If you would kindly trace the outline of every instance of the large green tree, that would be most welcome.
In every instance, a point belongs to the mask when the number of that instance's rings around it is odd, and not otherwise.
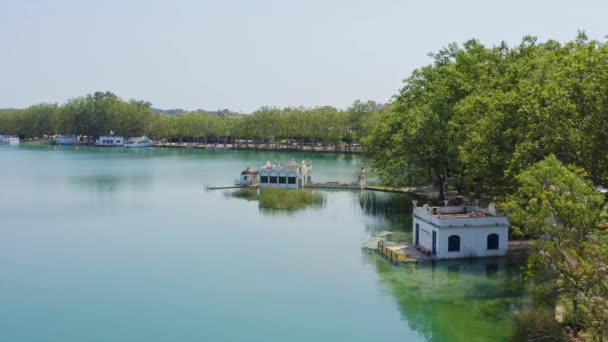
[[[584,173],[583,169],[568,169],[552,154],[521,173],[516,179],[520,186],[504,207],[508,210],[510,221],[526,234],[535,238],[535,254],[530,260],[530,270],[545,273],[545,279],[553,279],[560,298],[570,300],[572,319],[571,324],[574,337],[576,337],[581,326],[588,326],[596,336],[606,336],[608,324],[608,264],[607,251],[605,198],[593,188],[593,184],[583,178]],[[592,316],[582,321],[580,312],[593,312]]]

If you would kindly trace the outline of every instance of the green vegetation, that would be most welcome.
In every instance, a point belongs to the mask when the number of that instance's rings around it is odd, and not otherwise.
[[[58,134],[84,136],[91,138],[107,134],[111,131],[118,135],[129,136],[138,136],[145,135],[158,139],[180,142],[225,142],[234,143],[245,142],[254,146],[270,148],[280,145],[295,149],[301,149],[306,145],[326,148],[331,146],[336,147],[357,141],[371,132],[372,117],[377,111],[377,103],[356,101],[344,112],[331,107],[305,108],[286,108],[282,109],[265,107],[249,115],[212,115],[203,111],[190,112],[173,115],[154,112],[150,103],[136,100],[124,101],[111,92],[96,92],[96,93],[72,99],[62,105],[54,104],[39,104],[23,109],[0,110],[0,132],[19,135],[23,139],[48,137]]]
[[[552,342],[569,341],[560,323],[555,320],[555,316],[553,312],[547,309],[537,308],[538,309],[524,310],[514,315],[514,332],[511,338],[512,342],[527,341]]]
[[[594,189],[592,183],[584,179],[585,171],[574,167],[569,169],[562,165],[555,156],[551,155],[542,161],[535,164],[521,173],[516,179],[520,186],[504,206],[508,211],[511,223],[515,225],[518,232],[536,238],[535,243],[536,252],[529,259],[528,272],[538,288],[532,292],[543,299],[536,303],[546,303],[554,313],[555,303],[560,304],[567,308],[567,314],[573,337],[577,337],[581,328],[601,339],[608,336],[608,240],[604,197]]]
[[[575,40],[564,44],[554,41],[539,43],[532,37],[525,37],[518,46],[510,47],[504,43],[493,47],[487,47],[473,39],[460,46],[453,44],[433,55],[433,64],[414,71],[396,97],[394,103],[380,113],[372,132],[365,140],[367,150],[384,183],[388,185],[399,186],[434,182],[440,191],[440,200],[444,197],[445,185],[448,181],[463,193],[473,196],[504,196],[516,188],[515,176],[522,170],[553,152],[563,163],[576,165],[584,169],[595,184],[608,184],[608,75],[608,44],[590,40],[581,32]]]
[[[322,207],[325,203],[325,197],[323,193],[306,189],[297,189],[265,188],[263,189],[241,189],[231,192],[230,196],[251,201],[259,201],[259,207],[262,209],[272,209],[293,211],[310,207]]]
[[[553,41],[538,43],[535,38],[525,37],[518,46],[510,47],[503,43],[489,48],[473,39],[460,46],[453,44],[433,55],[433,64],[414,71],[391,105],[380,112],[371,134],[364,140],[367,151],[383,183],[395,187],[433,183],[439,190],[439,200],[445,198],[446,183],[450,183],[460,194],[505,202],[513,225],[512,237],[535,239],[536,252],[529,259],[528,274],[535,285],[532,291],[534,307],[532,311],[520,314],[516,333],[551,340],[561,338],[562,325],[553,319],[556,307],[564,308],[564,323],[569,325],[571,335],[576,338],[582,328],[585,334],[601,340],[608,335],[608,239],[606,231],[606,198],[595,190],[595,186],[608,186],[608,44],[588,39],[582,32],[575,40],[564,44]],[[524,320],[545,322],[534,335],[528,330],[535,325],[524,325]]]
[[[308,207],[319,207],[324,205],[325,201],[325,197],[321,193],[305,189],[295,190],[275,188],[265,188],[260,190],[259,200],[261,208],[276,209],[293,210],[302,209]]]

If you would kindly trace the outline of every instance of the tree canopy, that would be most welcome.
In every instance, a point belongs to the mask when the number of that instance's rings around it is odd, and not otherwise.
[[[372,101],[364,102],[356,100],[347,110],[339,110],[332,107],[296,108],[285,108],[263,107],[249,115],[218,115],[199,110],[194,112],[184,112],[173,114],[160,113],[153,110],[149,102],[132,99],[126,102],[111,92],[97,92],[81,97],[73,98],[62,104],[39,104],[23,109],[0,110],[0,132],[18,135],[23,138],[36,138],[61,134],[94,137],[107,134],[111,131],[118,135],[131,136],[147,135],[153,138],[192,141],[225,140],[229,138],[249,140],[256,144],[277,144],[280,140],[292,145],[307,143],[319,144],[325,146],[358,141],[369,133],[372,122],[371,117],[378,111],[378,105]]]
[[[581,167],[596,184],[606,185],[608,181],[608,68],[608,44],[588,39],[582,31],[575,40],[562,44],[553,40],[538,44],[536,37],[524,37],[519,45],[511,47],[504,43],[489,48],[475,40],[468,41],[461,46],[453,44],[432,55],[433,63],[414,71],[395,98],[390,110],[385,110],[365,142],[374,164],[385,182],[402,185],[433,180],[441,191],[446,179],[473,195],[502,196],[515,189],[515,176],[522,170],[552,153],[561,161]],[[426,170],[427,179],[418,177],[420,169]]]
[[[608,237],[606,233],[606,214],[604,197],[594,189],[592,183],[584,179],[585,172],[579,168],[568,169],[552,154],[542,161],[533,165],[515,178],[519,186],[504,207],[508,210],[511,222],[521,233],[536,237],[535,244],[536,250],[529,262],[529,268],[532,273],[540,273],[543,278],[541,286],[548,281],[554,285],[561,300],[569,300],[572,304],[572,330],[575,337],[580,326],[587,327],[597,336],[608,336]]]

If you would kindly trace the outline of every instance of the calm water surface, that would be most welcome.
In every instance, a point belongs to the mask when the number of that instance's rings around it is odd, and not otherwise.
[[[348,155],[320,155],[261,152],[220,152],[168,149],[125,150],[121,149],[0,146],[0,341],[385,341],[493,341],[507,338],[511,329],[511,312],[524,303],[519,260],[503,258],[473,262],[454,262],[423,266],[393,266],[377,256],[363,252],[360,246],[377,230],[410,228],[405,217],[384,215],[381,210],[362,210],[359,192],[326,192],[326,206],[289,213],[260,211],[257,202],[232,197],[224,191],[205,191],[205,185],[231,185],[242,169],[266,160],[312,159],[314,180],[354,181],[361,164],[360,157]]]

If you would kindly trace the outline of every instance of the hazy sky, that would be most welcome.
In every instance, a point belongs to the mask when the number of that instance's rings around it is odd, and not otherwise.
[[[64,102],[68,99],[101,90],[112,91],[124,99],[135,98],[149,101],[156,107],[216,110],[221,107],[248,113],[262,106],[311,106],[328,105],[344,108],[357,99],[387,102],[411,71],[430,62],[428,55],[451,43],[476,38],[489,46],[505,41],[511,45],[517,44],[525,34],[535,35],[542,41],[549,39],[565,41],[574,39],[578,29],[584,29],[591,38],[605,41],[608,34],[608,1],[548,1],[520,0],[504,1],[308,0],[242,0],[234,1],[178,0],[170,1],[136,0],[69,1],[63,0],[0,0],[0,108],[22,107],[41,102]]]

